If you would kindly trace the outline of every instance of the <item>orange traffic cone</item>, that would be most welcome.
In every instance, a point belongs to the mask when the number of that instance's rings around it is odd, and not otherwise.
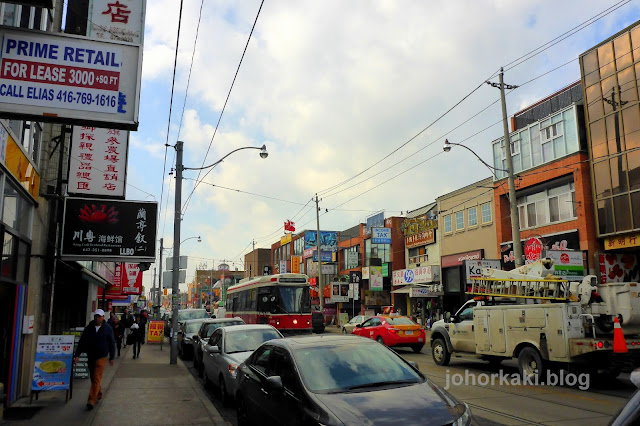
[[[629,351],[625,340],[623,334],[621,326],[619,321],[617,317],[614,320],[614,326],[613,349],[613,353],[628,353]]]

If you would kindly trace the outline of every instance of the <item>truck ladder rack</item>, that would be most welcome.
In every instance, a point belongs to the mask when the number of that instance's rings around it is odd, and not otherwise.
[[[569,282],[565,280],[523,279],[478,278],[471,278],[472,282],[470,291],[465,292],[470,295],[515,298],[521,298],[543,300],[566,301],[570,300]]]

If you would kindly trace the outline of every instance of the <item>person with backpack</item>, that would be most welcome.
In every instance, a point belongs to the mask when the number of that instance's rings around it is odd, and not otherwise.
[[[128,337],[131,332],[131,326],[132,326],[134,322],[134,318],[133,317],[129,312],[129,310],[125,308],[124,312],[121,317],[121,322],[124,328],[124,345],[125,349],[128,343]]]

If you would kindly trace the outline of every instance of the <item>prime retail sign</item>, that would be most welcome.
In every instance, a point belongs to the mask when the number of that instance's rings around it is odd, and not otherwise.
[[[138,105],[140,78],[141,50],[139,46],[114,42],[94,41],[67,35],[1,29],[2,47],[0,54],[0,113],[13,117],[64,123],[90,125],[127,130],[136,130],[138,125]]]

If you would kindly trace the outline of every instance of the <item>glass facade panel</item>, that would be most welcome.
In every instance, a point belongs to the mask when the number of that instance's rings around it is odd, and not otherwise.
[[[604,102],[604,113],[605,115],[610,113],[614,111],[612,103],[619,100],[618,95],[616,88],[617,84],[615,75],[604,79],[601,83],[602,95]]]
[[[631,107],[627,108],[622,111],[622,118],[624,125],[624,135],[626,149],[640,148],[640,109],[637,103]]]
[[[452,232],[452,220],[451,215],[446,215],[444,218],[444,224],[445,232]]]
[[[634,192],[629,195],[631,196],[632,214],[634,228],[640,228],[640,192]]]
[[[624,155],[620,155],[610,159],[611,180],[612,186],[612,194],[619,194],[624,192],[628,192],[626,159]]]
[[[636,27],[635,29],[631,30],[631,37],[632,45],[634,60],[636,61],[640,60],[640,27]]]
[[[618,73],[619,94],[622,102],[632,102],[638,100],[638,94],[636,88],[634,69],[634,67],[629,67],[622,71]]]
[[[16,281],[21,282],[26,282],[27,278],[27,274],[29,255],[30,246],[24,241],[20,241],[18,248],[17,262],[16,273]]]
[[[614,40],[614,49],[616,61],[616,66],[619,71],[629,66],[633,61],[631,54],[631,46],[629,34],[625,33],[620,36]]]
[[[628,171],[630,190],[635,190],[640,189],[640,150],[631,151],[627,154],[628,166]]]
[[[616,120],[620,114],[612,114],[605,119],[607,131],[609,155],[614,155],[624,150],[624,145],[623,143],[620,123],[619,119]]]
[[[486,203],[482,205],[482,223],[487,223],[491,222],[492,218],[491,211],[491,205],[490,203]]]
[[[600,234],[606,234],[614,232],[613,219],[612,202],[612,198],[597,201],[597,209],[599,229]]]
[[[591,134],[592,154],[594,159],[604,157],[608,155],[606,134],[605,127],[605,120],[600,120],[590,125],[590,130]]]
[[[612,43],[609,42],[602,45],[597,49],[598,53],[598,59],[600,70],[602,80],[603,79],[607,78],[615,73],[615,68],[613,50]]]
[[[628,193],[620,196],[613,197],[613,206],[615,213],[615,231],[618,232],[624,231],[632,229],[632,222],[630,212],[629,197]]]
[[[542,161],[542,149],[540,143],[540,132],[538,126],[534,126],[530,128],[531,145],[532,153],[532,158],[533,166],[541,165]]]
[[[596,198],[600,198],[604,196],[608,196],[611,195],[611,185],[609,169],[609,161],[605,160],[594,164],[593,169],[595,185]]]
[[[638,89],[639,99],[640,97],[640,63],[638,63],[634,66],[636,78],[636,85]]]
[[[457,212],[455,213],[456,225],[456,230],[460,230],[464,228],[464,212],[460,211],[462,212]]]
[[[3,25],[11,26],[15,26],[15,17],[17,5],[15,4],[11,4],[5,3],[4,14],[2,22]]]
[[[468,209],[468,225],[471,226],[476,226],[477,224],[477,208],[475,207],[471,207],[473,208]]]
[[[11,279],[15,279],[16,267],[16,247],[18,239],[9,233],[5,231],[2,253],[2,258],[0,268],[0,276],[5,277]]]
[[[529,139],[529,130],[524,130],[526,131],[520,132],[521,144],[521,154],[522,166],[523,170],[525,170],[532,167],[531,162],[531,147]]]
[[[603,117],[604,115],[603,105],[601,93],[600,86],[599,84],[595,84],[587,88],[586,92],[587,98],[587,105],[589,118],[591,121],[599,119]]]
[[[585,75],[585,81],[587,86],[597,83],[600,79],[599,67],[598,66],[597,51],[593,50],[582,58],[583,63],[583,67]]]

